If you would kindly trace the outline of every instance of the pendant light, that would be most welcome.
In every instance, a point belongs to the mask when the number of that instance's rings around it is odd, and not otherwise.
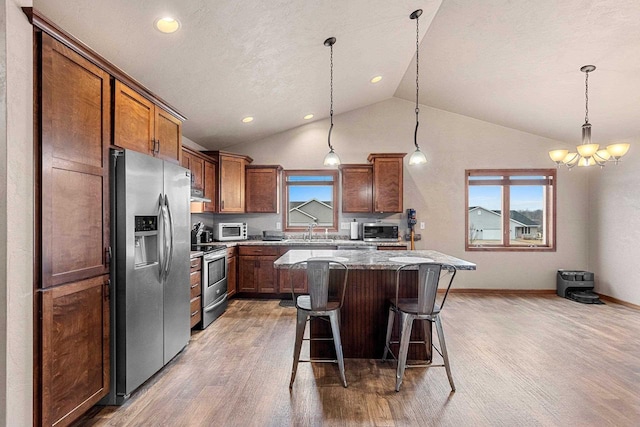
[[[340,160],[338,156],[334,151],[334,149],[331,143],[331,135],[334,124],[333,123],[333,46],[336,41],[336,37],[330,37],[325,40],[324,43],[325,46],[330,47],[330,127],[328,135],[328,145],[330,150],[325,157],[323,162],[325,166],[336,166],[340,165]]]
[[[612,161],[617,165],[621,157],[626,154],[630,146],[628,143],[618,143],[607,146],[606,149],[599,149],[599,144],[595,144],[591,142],[591,126],[588,115],[588,82],[589,74],[597,68],[593,65],[585,65],[580,68],[580,71],[585,73],[585,122],[582,126],[582,144],[576,147],[576,152],[570,152],[565,149],[560,149],[549,151],[550,158],[555,162],[558,167],[563,164],[570,169],[577,165],[580,166],[587,166],[598,165],[603,168],[607,161]]]
[[[422,9],[418,9],[410,14],[410,19],[416,20],[416,104],[415,108],[416,124],[414,134],[414,143],[416,150],[410,157],[409,162],[410,165],[414,165],[425,164],[427,161],[426,156],[420,150],[420,148],[417,142],[417,135],[419,124],[419,18],[423,12]]]

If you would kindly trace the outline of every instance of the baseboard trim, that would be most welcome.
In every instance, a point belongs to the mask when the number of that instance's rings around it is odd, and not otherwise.
[[[532,294],[537,295],[556,294],[556,290],[552,289],[494,289],[472,288],[453,288],[449,291],[452,293],[462,293],[485,294],[493,294],[491,295],[500,294]]]
[[[640,305],[638,305],[622,300],[606,295],[598,293],[599,297],[603,300],[622,305],[636,310],[640,310]]]

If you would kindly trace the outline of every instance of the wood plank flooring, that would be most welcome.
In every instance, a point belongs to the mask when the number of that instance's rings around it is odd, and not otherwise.
[[[161,372],[150,380],[123,406],[95,408],[76,425],[101,426],[400,426],[640,426],[640,312],[618,304],[584,305],[551,295],[490,295],[453,293],[449,295],[442,317],[457,391],[451,394],[444,368],[408,368],[400,393],[394,391],[395,363],[372,360],[346,360],[347,390],[341,386],[336,365],[301,363],[292,392],[288,389],[295,329],[295,308],[278,306],[279,301],[233,300],[225,314],[204,331],[194,333],[188,347]]]

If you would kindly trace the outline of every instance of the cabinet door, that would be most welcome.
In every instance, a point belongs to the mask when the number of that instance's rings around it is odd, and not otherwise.
[[[238,259],[238,292],[257,292],[256,269],[256,259],[259,257],[253,256],[240,256]]]
[[[42,288],[96,276],[108,273],[109,221],[109,154],[111,119],[110,92],[110,76],[60,43],[43,33],[42,38],[42,96],[39,111],[41,115],[41,219],[42,225],[41,250]]]
[[[227,263],[228,261],[228,272],[227,276],[228,292],[228,297],[233,296],[237,291],[237,257],[233,256],[228,258]]]
[[[128,149],[151,155],[155,153],[154,140],[154,122],[155,108],[152,102],[143,97],[136,92],[120,82],[116,80],[115,84],[114,131],[114,145]]]
[[[389,154],[387,155],[382,154],[377,156],[371,155],[373,158],[373,180],[374,202],[374,212],[383,213],[399,213],[403,212],[403,160],[404,154],[398,155]]]
[[[190,167],[191,155],[187,152],[183,150],[182,152],[181,163],[180,161],[181,166],[185,168],[190,170],[191,169]],[[193,174],[192,176],[192,182],[193,180]]]
[[[245,160],[241,158],[231,157],[220,155],[220,207],[219,211],[225,213],[243,213],[245,210],[244,202],[245,184]]]
[[[181,134],[182,122],[171,114],[156,106],[155,108],[154,131],[155,139],[157,144],[156,149],[157,149],[156,156],[162,159],[172,161],[177,163],[179,161],[181,152]]]
[[[279,176],[281,168],[276,166],[267,166],[263,167],[253,166],[248,166],[246,169],[246,183],[245,206],[247,213],[278,213],[279,202],[278,197],[278,186]]]
[[[277,278],[276,271],[273,264],[277,257],[256,257],[258,258],[256,262],[257,270],[256,278],[258,291],[262,293],[273,293],[277,292],[276,288],[277,284]]]
[[[190,170],[192,174],[192,187],[200,189],[204,189],[205,169],[205,162],[203,159],[196,156],[190,156]]]
[[[43,425],[67,425],[80,416],[107,394],[109,390],[110,367],[109,362],[109,312],[108,275],[105,275],[48,289],[41,291],[41,355],[42,359],[41,376],[41,412]]]
[[[373,169],[371,165],[345,165],[341,167],[342,175],[342,212],[349,213],[368,213],[372,212],[373,206]]]
[[[204,186],[204,196],[212,201],[211,203],[204,203],[204,212],[215,212],[216,188],[217,164],[212,162],[206,161],[204,163],[204,178],[203,182]]]

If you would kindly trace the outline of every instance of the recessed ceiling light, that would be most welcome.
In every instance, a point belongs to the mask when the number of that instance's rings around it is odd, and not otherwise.
[[[154,27],[158,30],[163,33],[174,33],[180,28],[180,24],[178,20],[170,17],[158,18],[154,23]]]
[[[254,119],[254,117],[250,116],[246,116],[248,117],[244,117],[242,120],[243,123],[249,123],[253,121]]]
[[[308,114],[303,117],[306,120],[308,120],[314,117],[314,115],[312,114]]]
[[[378,76],[380,75],[376,76],[372,78],[371,78],[370,82],[375,84],[376,83],[380,82],[382,80],[382,76]]]

